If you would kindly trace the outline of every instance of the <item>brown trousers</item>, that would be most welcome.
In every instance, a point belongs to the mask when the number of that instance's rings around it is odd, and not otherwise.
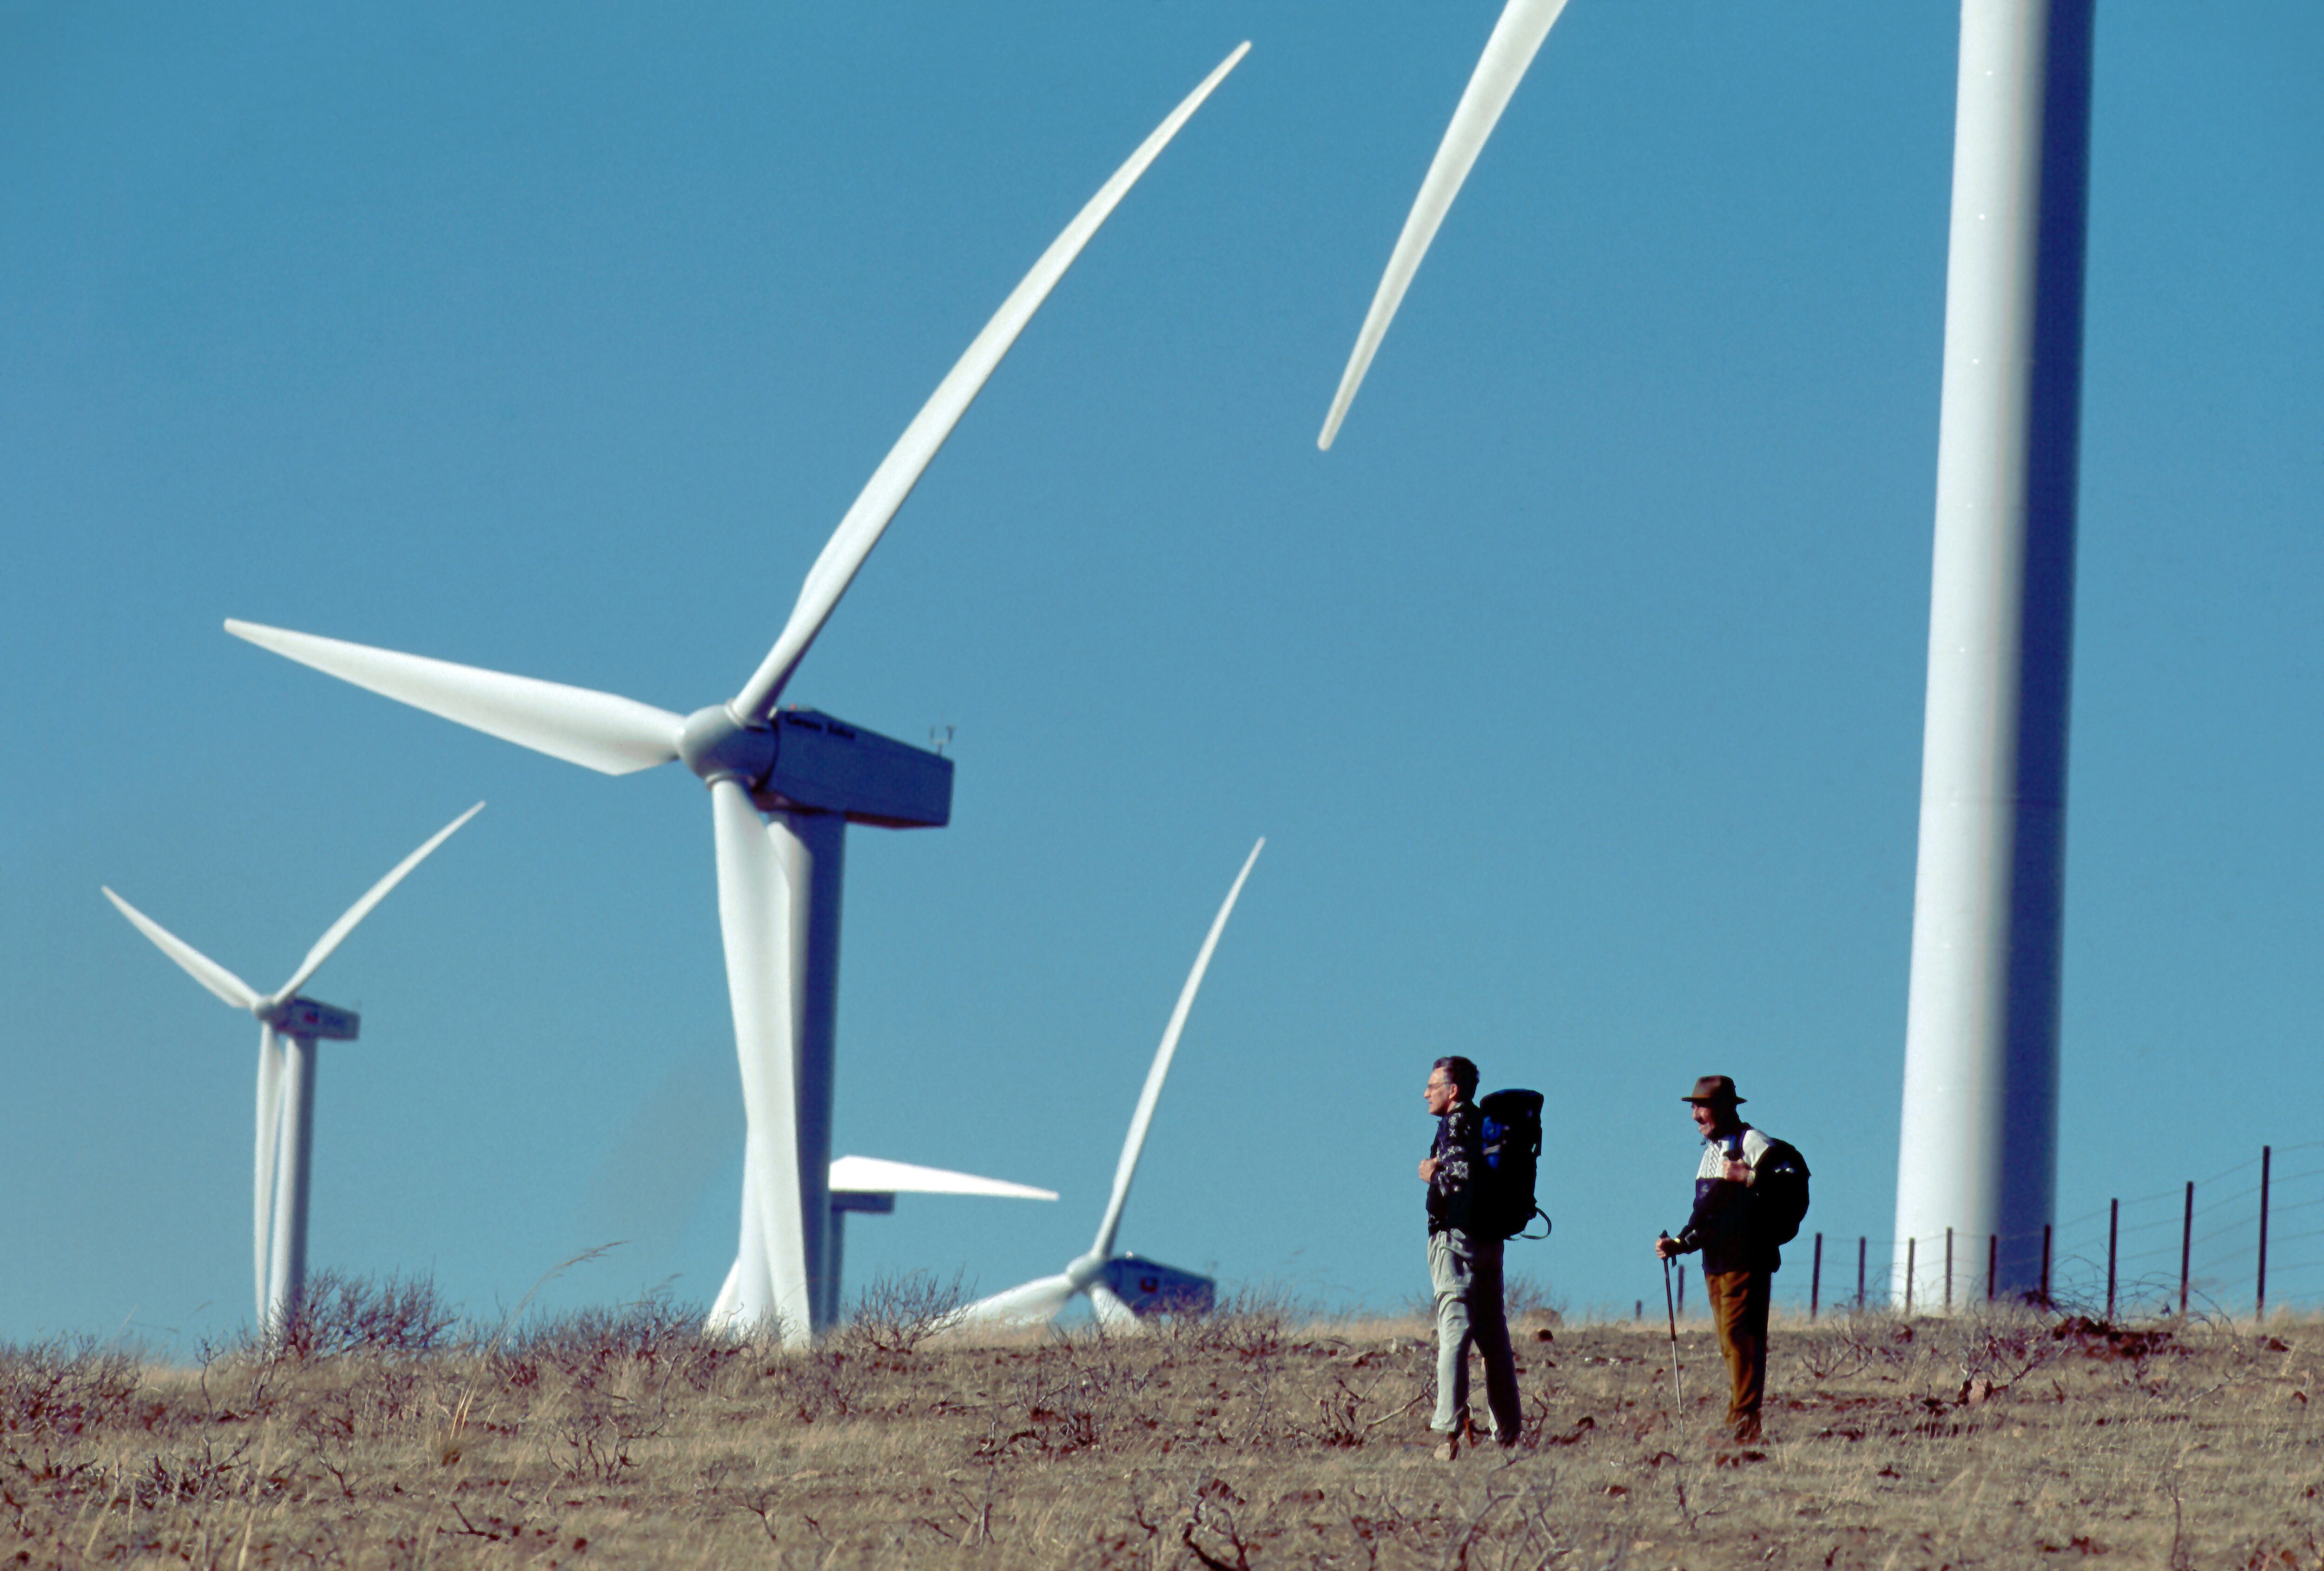
[[[1772,1273],[1761,1270],[1702,1273],[1711,1320],[1730,1376],[1731,1392],[1728,1420],[1736,1439],[1748,1442],[1760,1438]]]

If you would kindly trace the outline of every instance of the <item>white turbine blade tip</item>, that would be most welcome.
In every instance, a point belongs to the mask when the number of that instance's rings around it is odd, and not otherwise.
[[[1017,1183],[886,1160],[848,1155],[832,1160],[828,1180],[832,1190],[862,1193],[907,1193],[939,1194],[1056,1201],[1056,1192]]]
[[[262,995],[236,975],[204,955],[149,918],[107,887],[100,885],[103,893],[145,937],[210,993],[233,1007],[248,1010],[256,1008],[263,1000]]]
[[[225,630],[241,639],[371,691],[523,746],[609,774],[626,774],[674,760],[684,717],[617,695],[229,619]]]
[[[1392,252],[1348,362],[1318,439],[1319,449],[1329,450],[1408,287],[1453,200],[1546,34],[1564,6],[1565,0],[1508,0],[1453,114]]]
[[[311,948],[294,975],[273,996],[278,1000],[289,997],[308,981],[356,926],[416,867],[485,806],[481,800],[438,831],[408,855],[378,882],[331,926]]]
[[[823,548],[803,583],[793,610],[771,650],[729,706],[738,716],[770,714],[796,669],[911,491],[1013,344],[1077,256],[1143,173],[1250,46],[1245,41],[1188,95],[1090,199],[1038,260],[957,361],[878,467]]]

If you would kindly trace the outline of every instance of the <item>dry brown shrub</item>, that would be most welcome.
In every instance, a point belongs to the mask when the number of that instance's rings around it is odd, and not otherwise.
[[[872,1352],[907,1355],[944,1329],[971,1297],[964,1272],[956,1272],[948,1281],[925,1271],[876,1276],[859,1292],[852,1312],[841,1333]]]
[[[103,1347],[85,1339],[54,1339],[15,1347],[0,1347],[0,1434],[70,1436],[118,1419],[136,1402],[142,1376],[140,1359],[124,1349]]]
[[[1550,1340],[1523,1339],[1526,1442],[1436,1463],[1423,1428],[1434,1352],[1420,1323],[1323,1324],[1264,1294],[1230,1300],[1231,1314],[1104,1336],[1089,1328],[973,1348],[912,1335],[909,1322],[844,1328],[808,1352],[702,1338],[694,1310],[655,1301],[450,1335],[418,1354],[340,1335],[342,1352],[267,1357],[249,1349],[178,1370],[81,1345],[0,1350],[0,1564],[411,1566],[548,1565],[853,1566],[1591,1567],[2027,1565],[2109,1557],[2166,1566],[2314,1566],[2324,1541],[2324,1435],[2311,1417],[2324,1368],[2324,1327],[2279,1319],[2263,1331],[2211,1322],[2102,1326],[2023,1313],[1778,1323],[1766,1444],[1747,1453],[1713,1448],[1721,1372],[1700,1321],[1681,1330],[1688,1409],[1674,1411],[1663,1327],[1560,1323]]]
[[[290,1308],[278,1335],[263,1342],[263,1352],[278,1358],[304,1359],[364,1354],[381,1356],[412,1355],[439,1351],[446,1346],[458,1319],[456,1312],[441,1300],[429,1276],[362,1278],[326,1269],[314,1274]]]

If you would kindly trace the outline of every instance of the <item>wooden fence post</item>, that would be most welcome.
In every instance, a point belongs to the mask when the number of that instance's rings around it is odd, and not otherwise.
[[[2181,1265],[2179,1296],[2179,1314],[2182,1321],[2187,1315],[2191,1252],[2191,1230],[2194,1209],[2194,1182],[2189,1180],[2186,1185],[2182,1227]]]
[[[2110,1198],[2105,1318],[2109,1325],[2115,1317],[2116,1294],[2116,1270],[2119,1201]]]
[[[2255,1320],[2264,1319],[2266,1274],[2272,1148],[2264,1145],[2259,1197],[2259,1212],[2257,1275],[2255,1292]]]

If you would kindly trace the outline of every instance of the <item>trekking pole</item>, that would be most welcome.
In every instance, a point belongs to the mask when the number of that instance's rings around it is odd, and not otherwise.
[[[1666,1312],[1668,1318],[1674,1382],[1674,1400],[1678,1413],[1683,1418],[1683,1386],[1676,1335],[1674,1302],[1672,1288],[1672,1270],[1670,1258],[1665,1255],[1662,1259],[1665,1281]],[[1667,1241],[1669,1236],[1665,1231],[1659,1235],[1660,1240]]]

